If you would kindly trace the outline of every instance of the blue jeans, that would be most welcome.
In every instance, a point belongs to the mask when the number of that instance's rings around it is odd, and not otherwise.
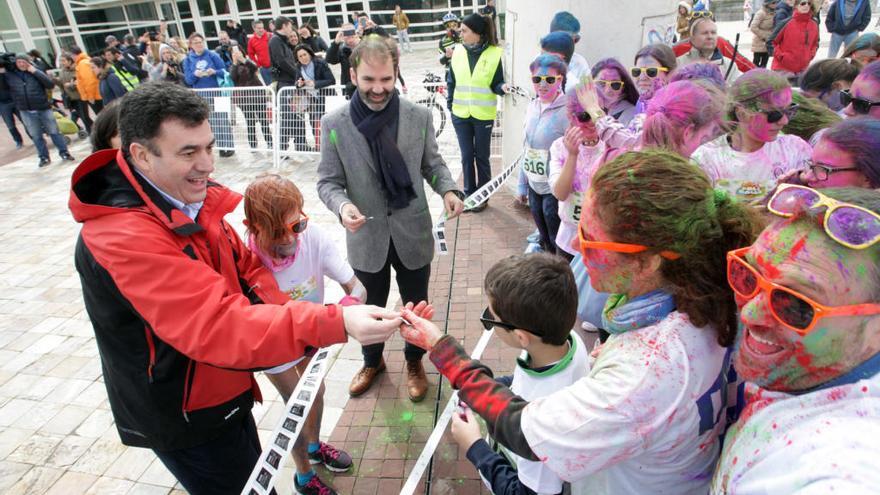
[[[20,111],[20,115],[29,135],[37,148],[38,154],[41,160],[49,160],[49,151],[46,143],[43,137],[43,133],[48,134],[61,156],[68,155],[68,149],[65,141],[59,130],[52,110],[27,111]]]
[[[13,102],[9,102],[5,103],[0,103],[0,113],[14,141],[18,145],[23,144],[23,138],[16,126],[14,118],[17,115],[21,121],[19,113],[15,107]]]
[[[479,120],[472,117],[462,118],[452,115],[452,121],[460,147],[464,180],[464,192],[467,197],[491,180],[490,150],[491,136],[494,120]]]
[[[239,426],[230,426],[215,439],[198,446],[171,451],[154,451],[157,456],[188,492],[194,495],[205,494],[221,494],[238,495],[248,480],[249,476],[261,453],[261,448],[253,415],[248,413]]]
[[[854,32],[844,35],[833,33],[832,34],[827,58],[837,58],[837,54],[841,46],[845,47],[858,37],[858,32]]]
[[[544,194],[538,194],[530,187],[528,187],[528,198],[530,210],[541,237],[541,245],[545,252],[556,254],[557,250],[555,240],[561,221],[558,215],[558,200],[554,197],[552,193]]]
[[[260,67],[259,70],[262,78],[265,85],[267,85],[271,84],[272,80],[272,72],[271,68]]]

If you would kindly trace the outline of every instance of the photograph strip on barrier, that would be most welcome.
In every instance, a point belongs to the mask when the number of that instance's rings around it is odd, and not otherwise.
[[[329,366],[329,358],[335,355],[342,344],[336,344],[329,347],[319,349],[312,358],[285,406],[285,412],[276,425],[262,453],[241,493],[243,495],[265,495],[271,493],[286,456],[290,454],[316,398],[321,384]]]
[[[459,403],[458,392],[454,391],[452,394],[429,437],[420,455],[416,461],[407,479],[400,492],[401,495],[412,495],[418,486],[419,482],[431,459]],[[471,354],[471,359],[479,359],[481,356],[494,332],[483,332],[479,340]]]
[[[509,165],[500,173],[494,177],[486,184],[464,200],[464,212],[479,206],[500,190],[505,181],[510,177],[517,168],[523,156],[522,153]],[[444,211],[438,218],[432,230],[432,232],[435,242],[435,252],[440,255],[447,255],[449,251],[445,232],[446,212]]]

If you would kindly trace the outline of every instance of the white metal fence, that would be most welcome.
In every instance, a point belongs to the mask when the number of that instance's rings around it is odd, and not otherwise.
[[[193,90],[208,101],[211,110],[209,121],[215,136],[215,148],[221,151],[252,152],[271,155],[274,166],[278,167],[281,159],[298,154],[320,154],[320,120],[324,114],[348,103],[341,85],[319,88],[287,86],[276,91],[271,87],[230,87]],[[452,160],[459,155],[458,140],[453,126],[451,112],[447,109],[446,86],[442,81],[409,84],[405,93],[401,91],[401,97],[428,108],[432,113],[435,132],[441,154]],[[502,130],[500,121],[507,98],[499,98],[498,116],[491,140],[491,158],[501,158]]]

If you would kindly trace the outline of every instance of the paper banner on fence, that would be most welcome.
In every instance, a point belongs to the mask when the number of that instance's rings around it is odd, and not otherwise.
[[[219,96],[214,99],[214,108],[215,112],[226,113],[231,113],[232,109],[231,98],[229,97]]]
[[[520,155],[500,173],[494,177],[486,184],[469,196],[464,201],[464,211],[470,210],[482,204],[499,191],[506,180],[513,174],[520,162],[522,155]],[[435,252],[441,255],[445,255],[449,253],[445,229],[445,223],[447,219],[445,211],[439,217],[432,230],[432,232],[435,242]]]
[[[333,95],[325,97],[325,109],[326,113],[330,113],[336,109],[344,106],[348,104],[348,100],[343,96],[339,95]]]
[[[329,366],[329,358],[335,354],[341,344],[337,344],[331,347],[319,349],[313,357],[286,404],[284,413],[276,425],[270,437],[269,444],[263,448],[262,453],[241,493],[243,495],[265,495],[270,493],[276,482],[285,458],[291,452],[314,402]]]

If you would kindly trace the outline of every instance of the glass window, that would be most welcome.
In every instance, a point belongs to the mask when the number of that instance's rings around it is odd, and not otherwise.
[[[112,8],[97,9],[93,9],[81,11],[74,11],[75,20],[79,24],[102,24],[110,22],[125,22],[125,19],[123,11],[121,7],[110,7]]]
[[[240,14],[243,13],[250,12],[254,9],[250,0],[236,0],[237,6]]]
[[[229,14],[229,6],[227,0],[214,0],[214,7],[217,15]]]
[[[257,9],[259,10],[270,9],[271,7],[270,0],[255,0],[255,4]]]
[[[39,28],[44,28],[45,25],[36,4],[34,0],[20,0],[19,5],[30,29]]]
[[[61,0],[46,0],[46,3],[52,23],[56,26],[64,26],[69,25],[69,22]]]
[[[211,0],[197,0],[197,5],[200,16],[209,16],[213,15],[211,8]]]
[[[73,36],[58,36],[57,38],[58,42],[62,49],[66,49],[77,44]]]
[[[55,61],[55,50],[51,42],[47,37],[42,39],[34,39],[33,42],[34,46],[41,54],[43,58],[50,66],[54,67],[56,62]]]
[[[206,21],[202,23],[205,30],[201,33],[207,38],[216,38],[218,34],[217,28],[216,27],[216,23],[213,21]]]
[[[192,18],[192,13],[190,9],[190,5],[188,1],[177,1],[178,12],[182,19]]]
[[[128,15],[129,20],[133,21],[158,20],[156,11],[154,5],[150,3],[141,3],[126,6],[125,8]]]
[[[5,48],[7,52],[13,52],[18,53],[26,51],[23,43],[19,41],[4,41]]]
[[[0,30],[17,31],[17,28],[6,0],[0,0]]]

